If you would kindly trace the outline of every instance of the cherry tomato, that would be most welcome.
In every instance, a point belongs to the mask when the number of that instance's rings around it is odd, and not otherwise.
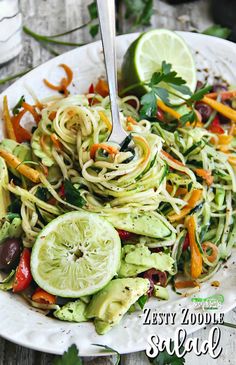
[[[127,240],[131,239],[135,237],[135,234],[124,230],[118,229],[117,230],[117,231],[122,241],[123,240]]]
[[[90,91],[88,92],[93,94],[95,90],[94,91],[94,86],[93,82],[90,86],[88,91]]]
[[[158,120],[163,121],[164,121],[165,116],[164,118],[164,112],[159,108],[158,107],[156,116]]]
[[[188,249],[186,248],[188,248],[190,243],[189,238],[188,232],[185,237],[185,240],[184,241],[182,250],[184,251]]]
[[[216,115],[216,116],[213,120],[210,126],[209,127],[209,131],[213,133],[222,134],[224,133],[224,129],[221,127],[220,122],[219,116]]]
[[[17,268],[16,273],[15,281],[13,285],[13,292],[20,292],[28,288],[32,280],[32,276],[30,268],[30,259],[31,253],[29,249],[25,247],[21,255],[19,264]]]

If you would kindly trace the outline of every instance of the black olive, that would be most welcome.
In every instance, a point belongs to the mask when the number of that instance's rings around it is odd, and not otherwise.
[[[15,238],[9,238],[4,241],[4,242],[0,244],[0,269],[3,270],[9,271],[17,266],[18,262],[19,262],[21,250],[21,242],[19,239]]]
[[[207,122],[210,117],[212,113],[212,108],[206,104],[201,102],[197,102],[195,105],[195,109],[199,112],[202,117],[202,119],[203,123]]]

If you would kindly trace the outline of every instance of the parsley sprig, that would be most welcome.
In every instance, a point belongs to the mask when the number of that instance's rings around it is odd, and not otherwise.
[[[173,95],[183,100],[183,102],[189,107],[190,111],[186,114],[181,117],[180,121],[183,126],[188,121],[191,123],[195,122],[197,118],[194,108],[195,103],[203,98],[203,96],[209,92],[212,86],[205,86],[194,93],[191,91],[186,82],[182,77],[178,76],[177,72],[172,69],[172,65],[163,61],[161,66],[161,70],[158,72],[154,72],[149,82],[143,82],[138,85],[146,85],[150,90],[146,94],[142,96],[141,101],[142,109],[141,107],[140,113],[141,117],[149,119],[155,116],[157,111],[157,99],[160,98],[165,104],[169,106],[174,107],[170,101],[170,96]]]

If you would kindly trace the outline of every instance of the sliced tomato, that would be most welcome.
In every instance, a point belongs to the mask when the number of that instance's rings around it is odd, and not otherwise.
[[[32,276],[30,268],[30,259],[31,253],[29,249],[25,247],[21,255],[19,264],[17,268],[16,273],[15,281],[13,285],[13,292],[17,293],[27,289],[32,281]]]
[[[189,237],[188,232],[185,237],[185,240],[184,241],[182,250],[184,251],[188,249],[187,248],[189,247],[190,242],[189,241]]]

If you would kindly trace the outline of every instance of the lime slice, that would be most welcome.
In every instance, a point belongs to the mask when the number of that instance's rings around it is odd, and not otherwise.
[[[197,81],[195,64],[191,52],[183,39],[174,32],[164,29],[157,29],[141,34],[139,38],[132,43],[125,54],[122,69],[122,79],[125,87],[127,87],[143,81],[149,81],[153,73],[161,70],[162,61],[172,64],[172,69],[178,73],[186,82],[192,92],[195,90]],[[139,86],[133,90],[139,97],[148,91],[148,86]],[[175,96],[171,96],[170,99],[171,103],[176,104],[181,104],[182,100]],[[162,87],[169,88],[163,82]]]
[[[81,211],[78,211],[65,214],[50,222],[40,233],[33,248],[31,258],[31,269],[33,277],[37,284],[49,293],[63,297],[77,298],[83,296],[92,294],[103,288],[117,273],[120,265],[121,245],[120,239],[118,233],[109,222],[95,214]]]

